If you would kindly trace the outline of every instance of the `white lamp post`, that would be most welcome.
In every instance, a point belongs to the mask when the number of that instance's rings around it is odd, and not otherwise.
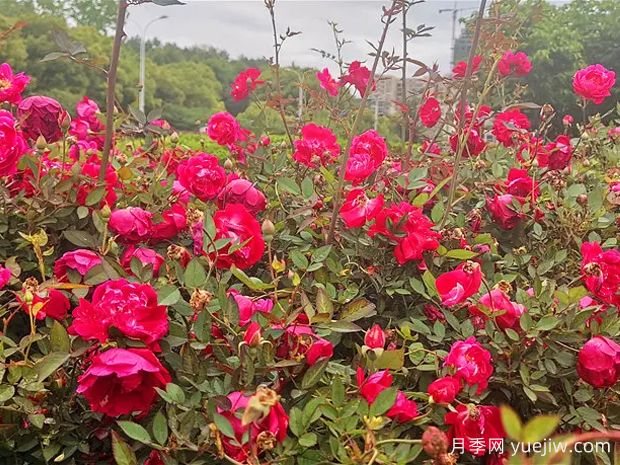
[[[140,47],[140,71],[139,94],[139,109],[143,114],[145,110],[145,75],[146,67],[145,58],[146,52],[145,48],[146,40],[146,34],[149,27],[154,23],[160,20],[168,19],[168,16],[164,15],[149,21],[151,22],[147,23],[143,29],[141,38]]]

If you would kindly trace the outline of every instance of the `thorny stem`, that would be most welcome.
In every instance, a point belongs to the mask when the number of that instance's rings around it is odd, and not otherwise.
[[[104,145],[99,176],[100,183],[104,181],[109,162],[113,139],[114,129],[114,108],[116,80],[122,42],[125,35],[124,28],[126,13],[128,4],[126,0],[119,0],[115,35],[112,54],[108,76],[106,100],[106,128]]]
[[[480,36],[482,20],[486,6],[487,0],[481,0],[477,17],[475,30],[469,55],[465,74],[462,85],[461,93],[459,101],[459,119],[457,128],[458,142],[458,146],[456,151],[453,170],[454,174],[450,184],[448,202],[441,224],[443,226],[449,215],[454,197],[458,180],[459,167],[465,145],[469,136],[469,130],[464,138],[463,131],[465,123],[465,107],[467,100],[467,96],[473,70],[473,62],[478,46]],[[475,113],[471,120],[475,119],[476,115]]]
[[[276,22],[275,17],[275,0],[265,0],[265,4],[270,14],[272,26],[274,45],[274,78],[277,92],[278,110],[283,123],[284,127],[292,149],[294,146],[294,142],[287,123],[282,100],[283,98],[280,77],[279,55],[282,44],[278,39]]]
[[[339,180],[335,194],[333,205],[333,209],[330,222],[329,230],[326,242],[328,244],[332,243],[334,238],[335,228],[342,199],[342,192],[344,187],[346,167],[349,158],[352,141],[355,136],[372,89],[376,72],[381,56],[386,37],[394,14],[398,12],[396,8],[398,4],[403,4],[403,0],[393,0],[390,8],[385,13],[385,25],[377,48],[375,51],[375,56],[369,79],[356,115],[339,168]]]

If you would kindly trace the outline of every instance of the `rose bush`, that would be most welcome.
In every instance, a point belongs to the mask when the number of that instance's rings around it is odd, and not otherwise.
[[[338,99],[373,93],[381,76],[356,60],[334,77],[327,68],[310,76],[317,81],[302,119],[293,118],[281,100],[274,68],[243,70],[230,86],[233,100],[256,98],[279,110],[291,139],[249,131],[227,112],[210,116],[207,135],[223,147],[223,156],[190,149],[160,120],[131,144],[122,143],[136,134],[135,114],[118,112],[114,126],[104,125],[98,105],[86,96],[72,115],[49,96],[28,96],[28,72],[0,65],[0,196],[0,291],[2,324],[0,330],[0,460],[9,464],[307,464],[484,464],[528,464],[526,457],[508,457],[493,447],[491,440],[540,441],[557,430],[568,437],[612,437],[620,422],[617,383],[620,373],[620,260],[618,202],[620,148],[617,115],[568,118],[505,91],[524,75],[536,73],[536,60],[505,45],[507,32],[485,23],[483,53],[456,65],[451,78],[418,63],[426,88],[419,102],[400,102],[408,135],[405,141],[386,140],[380,132],[340,114]],[[616,74],[599,65],[575,71],[575,99],[597,103],[607,98]],[[329,127],[312,122],[319,112],[330,114]],[[384,10],[386,28],[399,6]],[[106,154],[105,134],[113,136],[113,149]],[[583,460],[609,464],[601,454]]]

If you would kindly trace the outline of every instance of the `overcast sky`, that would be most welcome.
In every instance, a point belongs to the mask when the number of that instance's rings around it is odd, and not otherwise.
[[[273,53],[270,18],[262,0],[187,0],[186,5],[161,7],[150,4],[130,7],[130,17],[126,29],[129,35],[141,35],[142,28],[150,21],[163,15],[168,15],[167,19],[155,22],[148,28],[147,37],[156,37],[165,42],[173,42],[182,46],[205,45],[225,50],[233,57],[244,55],[250,57],[271,57]],[[390,2],[378,0],[311,0],[277,0],[276,5],[276,18],[279,31],[285,31],[287,27],[302,34],[286,40],[281,55],[283,64],[295,64],[320,68],[328,65],[333,71],[334,67],[310,48],[336,51],[328,20],[337,22],[350,43],[345,46],[344,57],[346,61],[367,60],[370,49],[366,39],[376,43],[380,35],[382,26],[379,20],[382,6]],[[428,64],[439,63],[441,69],[445,71],[450,67],[450,44],[452,21],[451,12],[439,13],[441,8],[453,8],[456,3],[460,16],[467,16],[477,9],[479,2],[474,0],[428,0],[412,7],[408,19],[409,26],[414,27],[422,23],[435,27],[431,37],[416,39],[410,43],[410,56]],[[395,23],[386,44],[389,49],[393,47],[400,51],[400,23]]]

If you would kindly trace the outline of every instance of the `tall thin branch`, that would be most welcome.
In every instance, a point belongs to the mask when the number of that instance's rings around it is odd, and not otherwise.
[[[404,0],[393,0],[390,9],[385,13],[385,25],[382,34],[375,52],[375,56],[369,79],[354,121],[341,162],[339,169],[339,180],[333,203],[333,207],[327,239],[327,244],[332,243],[334,236],[336,224],[341,203],[345,179],[346,168],[350,154],[350,150],[352,141],[355,136],[373,86],[376,72],[381,56],[388,30],[394,15],[400,11],[396,5],[404,5]]]
[[[458,144],[455,156],[453,171],[453,176],[450,183],[448,201],[441,223],[442,227],[450,213],[456,190],[458,183],[458,176],[463,152],[469,137],[469,127],[466,135],[462,135],[465,124],[465,106],[467,102],[467,96],[473,72],[473,63],[479,43],[482,21],[486,7],[487,0],[481,0],[480,4],[473,38],[467,64],[465,75],[463,79],[459,102],[459,118],[457,126],[457,136]],[[475,119],[475,114],[471,120]]]
[[[274,78],[277,92],[278,110],[284,126],[285,131],[289,140],[291,147],[295,146],[294,145],[293,139],[286,119],[283,102],[282,101],[283,97],[280,76],[280,63],[279,56],[282,43],[278,38],[275,16],[275,0],[265,0],[265,4],[270,13],[274,44]]]
[[[404,105],[407,101],[407,62],[408,52],[407,47],[408,43],[407,34],[407,16],[408,8],[403,4],[402,15],[402,39],[403,37],[402,52],[402,71],[401,100]],[[406,141],[408,121],[408,115],[403,115],[403,120],[401,128],[401,139],[404,143],[405,139]]]
[[[117,15],[116,28],[110,65],[108,73],[106,100],[106,128],[104,146],[99,176],[99,182],[104,181],[110,159],[110,155],[113,142],[114,130],[114,114],[115,92],[117,77],[117,73],[120,56],[122,41],[125,35],[124,28],[126,13],[128,4],[126,0],[119,0]]]

